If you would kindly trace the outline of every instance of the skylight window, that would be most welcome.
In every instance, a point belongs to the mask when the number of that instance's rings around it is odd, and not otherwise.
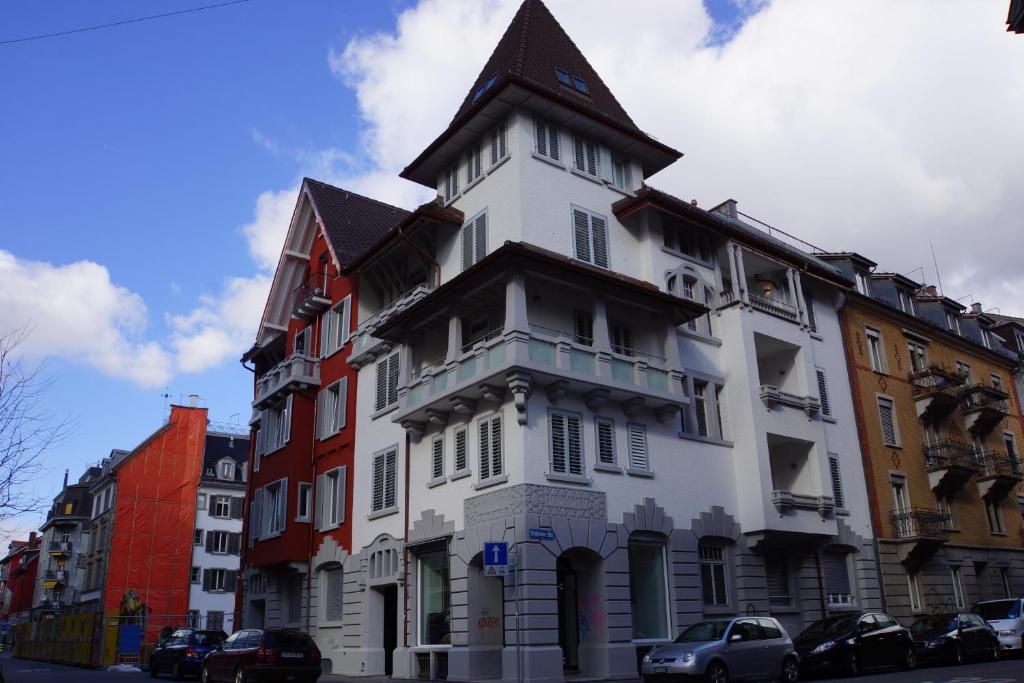
[[[589,89],[585,81],[578,77],[570,74],[568,71],[560,68],[555,68],[556,75],[560,83],[565,86],[572,88],[581,93],[585,94],[589,94]]]
[[[495,73],[478,89],[474,95],[473,102],[477,100],[484,94],[493,86],[495,82],[497,77],[497,73]]]

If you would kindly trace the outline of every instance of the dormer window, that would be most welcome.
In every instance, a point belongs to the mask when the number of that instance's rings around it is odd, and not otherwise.
[[[219,479],[232,480],[235,478],[235,463],[228,460],[224,460],[219,463],[217,475]]]
[[[497,73],[495,73],[483,84],[478,89],[475,93],[473,98],[473,102],[475,102],[484,94],[496,83]]]
[[[870,289],[868,277],[865,273],[858,271],[855,274],[855,283],[857,291],[861,294],[866,296],[870,296]]]
[[[959,335],[961,332],[959,317],[954,313],[950,311],[946,311],[946,317],[947,327],[950,331],[954,332]]]
[[[900,309],[905,313],[912,315],[916,315],[916,313],[913,294],[907,290],[900,288],[897,289]]]
[[[980,332],[982,344],[985,348],[991,348],[991,344],[990,333],[988,329],[980,326]]]
[[[573,89],[583,94],[589,94],[589,88],[584,80],[571,74],[565,70],[560,68],[555,68],[556,75],[560,83],[565,86]]]

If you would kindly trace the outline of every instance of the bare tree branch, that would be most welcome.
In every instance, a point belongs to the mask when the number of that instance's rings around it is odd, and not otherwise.
[[[43,455],[70,437],[74,426],[68,418],[60,418],[42,407],[43,399],[54,381],[43,374],[43,364],[28,367],[17,351],[19,346],[25,342],[30,332],[26,327],[0,332],[0,521],[24,513],[40,511],[45,499],[35,496],[32,486],[44,472]]]

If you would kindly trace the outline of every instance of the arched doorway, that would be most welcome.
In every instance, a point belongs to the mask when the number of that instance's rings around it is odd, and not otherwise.
[[[557,559],[556,566],[559,642],[563,655],[563,667],[566,672],[597,676],[603,676],[607,671],[607,603],[602,560],[596,553],[587,549],[573,548],[565,552]]]

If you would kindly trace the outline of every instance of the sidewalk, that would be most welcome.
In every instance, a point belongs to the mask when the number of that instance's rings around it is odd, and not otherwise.
[[[406,679],[395,679],[385,676],[359,677],[352,677],[330,674],[323,674],[317,683],[401,683]],[[566,683],[601,680],[570,675],[566,677]],[[640,678],[627,680],[623,679],[616,679],[614,683],[643,683]]]

